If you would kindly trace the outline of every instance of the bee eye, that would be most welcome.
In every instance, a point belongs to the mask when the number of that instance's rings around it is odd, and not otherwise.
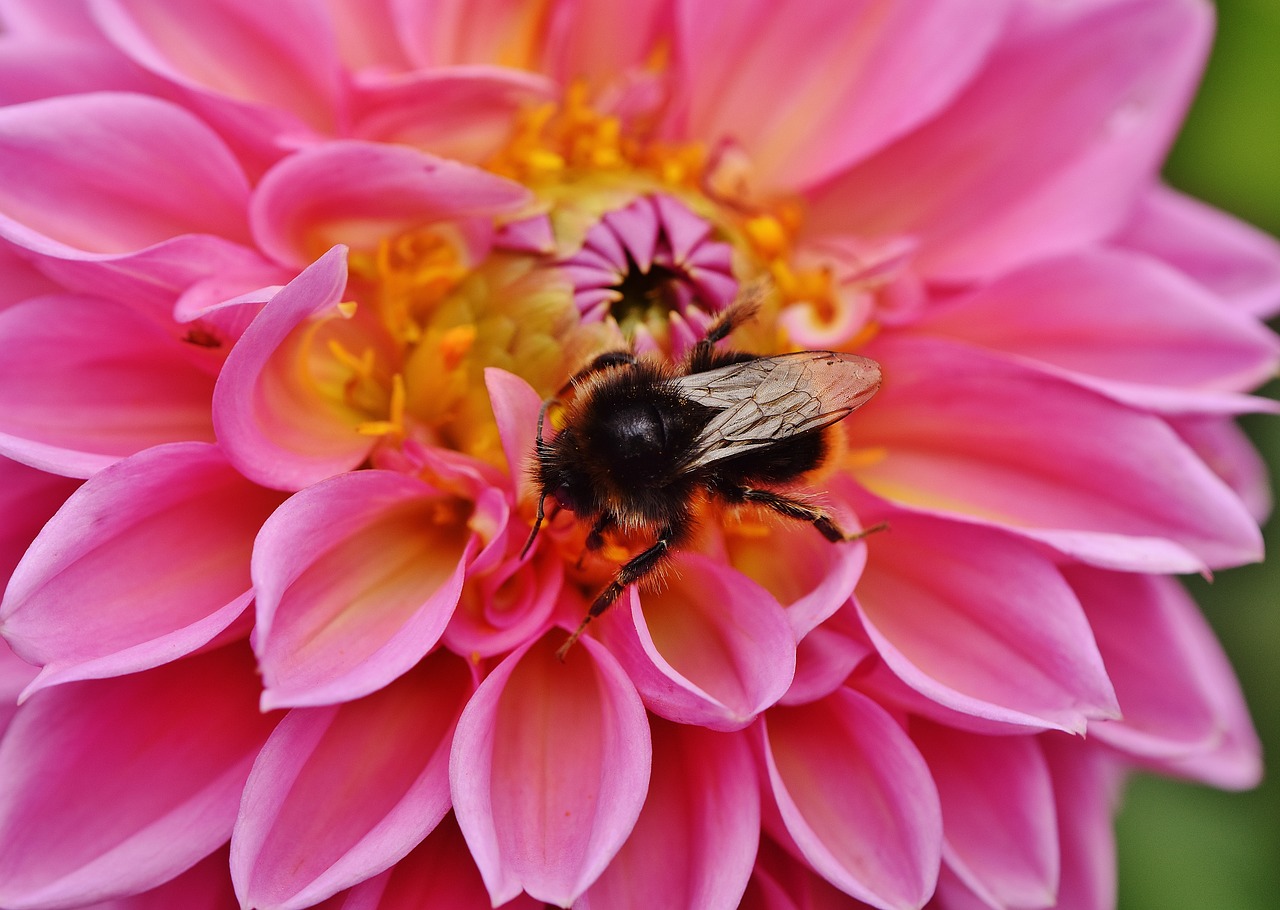
[[[566,484],[561,484],[552,494],[557,503],[561,508],[571,512],[574,511],[571,488]]]

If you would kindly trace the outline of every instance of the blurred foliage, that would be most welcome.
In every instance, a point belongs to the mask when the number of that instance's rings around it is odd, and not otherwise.
[[[1280,906],[1280,522],[1273,518],[1267,527],[1268,563],[1221,573],[1213,583],[1189,582],[1237,669],[1266,751],[1267,778],[1261,788],[1242,794],[1223,793],[1188,784],[1145,776],[1135,779],[1127,792],[1119,822],[1120,910],[1274,910]],[[1280,0],[1217,0],[1219,30],[1205,80],[1166,168],[1167,179],[1174,185],[1280,236]],[[1251,416],[1243,422],[1272,467],[1273,480],[1280,476],[1280,418]],[[1280,383],[1273,383],[1266,394],[1280,398]]]

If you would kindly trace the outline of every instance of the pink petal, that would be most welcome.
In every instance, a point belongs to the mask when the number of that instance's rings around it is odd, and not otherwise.
[[[371,76],[388,72],[399,72],[410,68],[393,15],[397,0],[328,0],[323,4],[330,22],[330,27],[337,42],[339,56],[348,72]]]
[[[1056,736],[1044,738],[1043,748],[1053,779],[1057,808],[1061,862],[1061,873],[1057,906],[1093,910],[1114,910],[1116,898],[1116,856],[1113,817],[1117,802],[1118,773],[1096,750],[1079,741]]]
[[[355,468],[366,458],[374,440],[356,433],[357,417],[340,409],[296,377],[299,371],[296,359],[306,354],[290,350],[284,343],[309,318],[331,310],[341,299],[347,283],[346,248],[335,247],[306,269],[268,302],[227,358],[213,395],[213,423],[228,458],[245,476],[265,486],[296,490],[329,476]]]
[[[692,723],[722,731],[742,728],[787,691],[795,668],[795,638],[783,608],[769,593],[742,574],[710,558],[690,553],[681,555],[663,589],[641,595],[633,588],[627,596],[631,622],[623,614],[601,622],[606,642],[622,664],[650,711],[679,723]]]
[[[455,722],[475,686],[464,661],[442,650],[379,692],[342,706],[291,710],[264,746],[247,783],[232,844],[232,871],[242,905],[260,908],[306,908],[397,863],[433,829],[449,809],[448,756]]]
[[[870,542],[871,558],[855,596],[868,633],[886,664],[908,685],[950,709],[1005,723],[1083,732],[1087,719],[1118,715],[1114,695],[1084,613],[1062,576],[1045,554],[1008,534],[920,516],[896,513],[889,516],[890,529]]]
[[[1035,737],[977,735],[922,722],[912,722],[911,737],[927,760],[941,800],[944,830],[943,856],[948,866],[991,907],[1051,907],[1055,902],[1059,874],[1056,809],[1048,767]]]
[[[275,722],[255,711],[258,686],[249,649],[236,645],[181,660],[147,672],[105,680],[72,683],[40,693],[21,708],[0,747],[0,773],[7,784],[0,796],[0,903],[15,910],[76,906],[153,888],[188,868],[227,840],[252,760]]]
[[[237,241],[247,239],[245,211],[249,191],[243,172],[218,136],[184,109],[160,100],[139,95],[105,92],[46,99],[0,109],[0,168],[6,175],[0,194],[0,234],[32,248],[53,243],[89,252],[112,253],[133,251],[184,234],[211,234]]]
[[[57,96],[104,90],[158,94],[162,84],[100,41],[37,37],[19,37],[7,34],[0,38],[0,105],[5,106]]]
[[[97,21],[112,41],[135,61],[160,76],[200,95],[238,102],[274,112],[287,112],[311,126],[324,131],[332,129],[338,116],[340,72],[335,38],[318,4],[307,3],[277,3],[268,8],[248,0],[211,0],[186,10],[160,0],[101,0],[94,8]]]
[[[214,379],[194,362],[191,348],[151,321],[121,305],[88,297],[61,295],[31,299],[0,312],[0,344],[8,351],[0,366],[0,452],[54,473],[85,477],[115,461],[157,444],[187,440],[213,441],[209,411]]]
[[[848,423],[857,445],[885,453],[877,463],[853,469],[858,480],[875,493],[916,510],[1006,527],[1086,562],[1119,569],[1158,572],[1191,571],[1255,560],[1261,555],[1260,538],[1252,517],[1229,489],[1200,462],[1162,421],[1116,404],[1095,393],[1013,361],[937,339],[884,338],[866,350],[885,366],[886,381],[873,404]]]
[[[414,477],[388,471],[368,470],[333,477],[290,498],[264,525],[254,548],[252,570],[258,606],[254,641],[264,682],[263,708],[332,704],[357,698],[385,686],[419,661],[438,641],[458,600],[466,566],[477,550],[478,538],[468,525],[471,505],[443,494]]]
[[[1212,758],[1214,770],[1205,780],[1212,785],[1239,789],[1255,786],[1262,774],[1259,746],[1240,689],[1225,655],[1196,605],[1180,585],[1171,579],[1071,567],[1066,574],[1084,605],[1117,692],[1123,719],[1090,725],[1090,735],[1168,773],[1179,773],[1179,763],[1186,758],[1192,762],[1185,772],[1195,777],[1199,759]]]
[[[442,637],[444,644],[457,653],[485,657],[504,654],[523,643],[538,637],[551,627],[563,587],[565,566],[563,558],[552,548],[535,549],[527,562],[516,562],[517,549],[499,568],[469,578],[461,593],[458,605]]]
[[[61,290],[58,284],[40,272],[26,255],[22,255],[14,244],[0,239],[0,310],[29,298],[55,293]]]
[[[651,754],[649,725],[641,702],[618,663],[595,640],[584,637],[563,664],[555,658],[556,638],[547,636],[514,652],[487,676],[459,721],[450,764],[455,812],[494,906],[511,899],[523,889],[538,900],[568,907],[599,877],[630,833],[640,813],[649,781]]]
[[[535,435],[541,400],[537,392],[522,378],[504,370],[491,367],[485,369],[484,376],[508,468],[519,502],[536,495],[536,485],[528,468],[535,448]]]
[[[682,131],[712,146],[731,139],[747,152],[763,186],[795,189],[810,185],[871,154],[936,113],[969,81],[998,36],[1007,4],[983,2],[943,4],[837,0],[784,5],[764,0],[725,6],[687,0],[677,5],[678,85],[687,86]]]
[[[779,704],[801,704],[826,697],[841,686],[864,660],[875,655],[874,647],[867,638],[857,613],[851,603],[847,605],[825,622],[815,628],[798,643],[796,654],[796,673],[788,690],[780,700]]]
[[[769,781],[787,833],[815,870],[843,891],[878,908],[921,908],[934,889],[941,857],[942,821],[937,792],[923,759],[895,721],[868,697],[844,688],[823,701],[771,710],[761,724]]]
[[[547,25],[542,68],[554,75],[561,84],[569,84],[575,79],[582,79],[594,86],[608,85],[611,80],[625,79],[644,71],[670,38],[672,4],[665,0],[638,0],[619,6],[596,3],[589,0],[557,0]]]
[[[343,902],[323,903],[324,910],[424,910],[429,907],[444,910],[485,910],[491,905],[483,882],[453,816],[448,816],[411,854],[387,872],[352,888]],[[545,904],[522,894],[502,906],[504,910],[545,910]]]
[[[730,910],[737,908],[753,868],[759,836],[759,793],[754,764],[746,738],[715,735],[696,726],[653,722],[653,770],[643,810],[629,838],[594,885],[573,905],[581,910],[644,910],[654,907]]]
[[[1251,317],[1230,309],[1189,280],[1155,260],[1133,254],[1099,251],[1034,264],[1001,278],[971,296],[926,317],[920,328],[1062,369],[1123,400],[1152,405],[1179,401],[1180,395],[1151,398],[1142,387],[1185,392],[1185,408],[1193,408],[1201,402],[1195,391],[1237,392],[1252,389],[1274,375],[1280,362],[1280,339]],[[1100,343],[1101,339],[1126,339],[1124,345]]]
[[[120,675],[164,664],[205,645],[243,613],[250,600],[249,559],[255,533],[282,497],[245,481],[212,445],[189,443],[154,448],[102,470],[72,495],[39,535],[14,573],[0,609],[5,634],[25,660],[45,666],[29,691],[66,681]]]
[[[1115,238],[1116,243],[1156,256],[1241,310],[1260,317],[1271,317],[1280,311],[1280,242],[1273,237],[1221,211],[1161,185],[1144,195],[1130,220]]]
[[[87,9],[82,4],[70,3],[49,3],[44,0],[0,0],[0,10],[5,30],[27,38],[35,36],[50,37],[69,37],[101,40],[100,35]]]
[[[56,512],[79,485],[78,481],[47,473],[7,459],[0,458],[0,514],[6,517],[0,525],[0,592],[7,583],[14,569],[47,520]]]
[[[228,869],[228,858],[226,849],[220,849],[175,878],[153,889],[137,894],[93,904],[81,910],[175,910],[239,910],[240,906],[233,889]]]
[[[518,209],[530,199],[529,192],[520,185],[471,166],[431,156],[406,147],[355,141],[336,141],[305,149],[285,159],[265,176],[256,189],[251,206],[251,223],[260,247],[283,263],[301,266],[335,243],[372,248],[379,239],[428,224],[489,217]]]
[[[1180,437],[1235,493],[1260,525],[1264,524],[1271,513],[1273,504],[1268,466],[1251,440],[1234,420],[1215,415],[1202,417],[1186,416],[1171,420],[1171,424]]]
[[[1149,183],[1181,119],[1208,48],[1212,15],[1204,4],[1140,0],[1128,3],[1022,7],[1014,26],[966,91],[940,116],[813,193],[808,231],[890,237],[909,234],[921,239],[919,267],[931,277],[957,280],[995,275],[1027,261],[1086,246],[1119,228]]]
[[[17,711],[19,695],[27,687],[38,672],[38,668],[24,661],[15,654],[4,639],[0,637],[0,736],[2,736]]]
[[[354,132],[357,138],[408,145],[447,159],[481,165],[509,142],[513,123],[522,110],[554,99],[555,87],[544,77],[491,67],[459,67],[446,70],[430,70],[361,88]]]

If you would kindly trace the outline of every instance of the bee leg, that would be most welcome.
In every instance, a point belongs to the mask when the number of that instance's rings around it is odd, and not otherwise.
[[[614,579],[596,598],[578,627],[557,651],[556,656],[563,661],[571,647],[580,637],[590,621],[601,614],[618,599],[628,586],[635,583],[655,570],[667,556],[676,539],[677,533],[674,527],[666,527],[659,535],[654,544],[621,566]]]
[[[755,503],[767,507],[784,516],[812,523],[818,531],[831,542],[845,542],[859,539],[887,528],[887,523],[880,523],[856,533],[850,534],[841,529],[827,513],[816,507],[772,491],[742,487],[730,498],[738,501]]]
[[[612,351],[600,355],[595,358],[586,366],[574,373],[559,390],[558,396],[564,396],[573,388],[590,375],[612,367],[633,365],[637,362],[635,355],[629,351]]]
[[[615,525],[615,520],[612,514],[606,512],[600,516],[591,529],[585,541],[585,550],[576,563],[576,568],[581,569],[587,553],[598,551],[603,547],[605,542],[603,534]]]

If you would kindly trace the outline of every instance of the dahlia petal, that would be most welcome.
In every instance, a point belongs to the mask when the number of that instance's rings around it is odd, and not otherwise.
[[[1201,401],[1195,391],[1237,392],[1253,388],[1274,375],[1280,362],[1280,340],[1259,321],[1223,306],[1216,298],[1167,266],[1141,255],[1110,251],[1097,251],[1034,264],[1001,278],[962,301],[926,316],[919,328],[928,333],[940,333],[1004,353],[1027,358],[1065,370],[1069,375],[1104,381],[1093,386],[1139,406],[1164,402],[1143,394],[1143,386],[1186,392],[1185,408],[1195,408]],[[1099,344],[1105,338],[1126,339],[1123,345]]]
[[[952,871],[991,907],[1049,907],[1055,904],[1059,873],[1056,812],[1052,784],[1044,757],[1034,737],[977,735],[923,722],[912,722],[911,737],[927,761],[941,799],[944,830],[943,858]]]
[[[165,101],[139,95],[105,92],[53,98],[0,108],[0,168],[6,175],[0,195],[0,234],[31,248],[47,241],[90,252],[117,253],[134,251],[182,234],[212,234],[236,241],[247,240],[245,213],[249,190],[243,172],[218,136],[188,112]]]
[[[537,494],[536,485],[525,467],[535,449],[535,437],[538,413],[542,402],[537,392],[522,378],[499,368],[485,368],[484,377],[510,475],[516,490],[517,503]]]
[[[56,512],[79,485],[78,481],[38,470],[8,459],[0,458],[0,515],[5,515],[5,521],[0,526],[0,593],[8,582],[14,569],[47,520]]]
[[[794,190],[821,180],[875,151],[935,114],[969,81],[999,35],[1007,3],[848,2],[844,0],[801,4],[777,4],[766,0],[713,7],[689,0],[677,5],[678,85],[688,86],[681,131],[711,140],[734,139],[749,155],[763,185]],[[934,63],[921,67],[922,58]]]
[[[232,463],[249,479],[266,486],[282,489],[298,489],[357,466],[366,458],[374,440],[358,434],[349,415],[336,413],[314,394],[308,397],[290,385],[297,368],[277,363],[274,356],[290,333],[310,317],[334,307],[340,300],[347,281],[346,248],[333,248],[272,297],[229,354],[213,394],[213,422],[220,443]]]
[[[280,501],[280,495],[246,482],[211,444],[187,443],[154,448],[104,469],[73,494],[34,540],[15,572],[0,606],[0,624],[17,651],[30,662],[44,665],[40,676],[27,693],[55,683],[135,672],[174,660],[208,643],[242,613],[250,601],[249,558],[257,529]]]
[[[876,654],[868,639],[851,604],[808,633],[797,645],[796,673],[788,690],[780,700],[779,704],[800,704],[826,697],[839,688],[865,659]]]
[[[1006,533],[903,513],[889,516],[890,530],[872,542],[874,555],[854,597],[868,633],[885,663],[908,685],[948,708],[1003,723],[1083,732],[1087,719],[1118,716],[1114,694],[1083,611],[1068,585],[1051,561],[1037,549]]]
[[[17,247],[7,241],[0,239],[0,310],[29,298],[51,294],[62,290],[59,285],[39,271],[25,256],[19,255]]]
[[[584,0],[557,0],[548,19],[541,67],[554,75],[561,84],[569,84],[577,78],[594,85],[617,79],[619,73],[630,75],[637,70],[642,71],[662,46],[671,27],[670,3],[666,0],[638,0],[616,8]]]
[[[691,723],[722,731],[740,729],[785,694],[795,671],[795,638],[785,612],[774,597],[743,574],[699,554],[682,554],[676,565],[678,572],[658,591],[640,594],[633,588],[629,593],[631,623],[623,615],[602,625],[611,651],[617,656],[650,711],[677,723]]]
[[[373,78],[384,73],[399,73],[412,67],[405,53],[392,13],[397,0],[326,0],[324,5],[340,58],[348,71],[356,74],[358,78]]]
[[[1164,186],[1158,186],[1144,195],[1131,219],[1114,239],[1115,243],[1158,257],[1241,310],[1267,319],[1280,312],[1280,240],[1221,211]]]
[[[356,138],[408,145],[444,158],[480,165],[500,149],[510,138],[512,123],[522,110],[551,100],[556,92],[552,83],[543,76],[489,67],[458,67],[443,71],[428,71],[360,87],[353,134]]]
[[[288,112],[314,128],[331,131],[339,117],[340,72],[335,39],[320,4],[292,2],[265,7],[250,0],[213,0],[187,10],[159,0],[100,0],[94,5],[95,19],[115,45],[143,67],[183,87],[213,98],[224,98],[277,112]]]
[[[640,814],[650,775],[651,747],[648,719],[630,681],[606,649],[590,638],[583,638],[563,663],[555,659],[553,638],[546,636],[514,652],[487,676],[458,722],[451,761],[451,781],[455,812],[494,906],[511,899],[523,889],[538,900],[568,907],[601,875],[630,833]]]
[[[1130,3],[1023,7],[1016,25],[964,92],[940,116],[810,194],[813,204],[806,230],[838,234],[857,224],[860,236],[916,236],[921,242],[918,265],[927,275],[944,280],[976,279],[1001,273],[1019,264],[1086,246],[1120,228],[1158,167],[1200,73],[1210,40],[1212,14],[1203,4],[1142,0]]]
[[[594,885],[574,904],[581,910],[639,910],[656,907],[732,910],[738,907],[754,864],[760,827],[759,790],[754,763],[746,738],[716,735],[693,725],[676,725],[653,722],[653,769],[643,810],[630,836]]]
[[[872,700],[847,688],[821,701],[801,706],[773,708],[761,723],[769,782],[788,835],[817,873],[848,894],[879,908],[921,908],[933,891],[941,858],[942,821],[937,792],[924,760],[897,723]]]
[[[7,34],[0,37],[0,107],[51,97],[105,90],[157,94],[159,82],[100,42],[47,38],[17,37]]]
[[[511,560],[501,567],[470,579],[464,587],[457,607],[441,640],[456,653],[486,657],[503,654],[540,635],[551,627],[564,582],[564,562],[553,550],[536,550],[528,564]]]
[[[1057,811],[1061,866],[1057,906],[1082,910],[1114,910],[1116,898],[1116,856],[1113,818],[1119,774],[1104,758],[1098,749],[1092,749],[1078,741],[1051,736],[1041,743],[1053,780]]]
[[[1268,466],[1251,440],[1234,420],[1217,416],[1194,417],[1185,415],[1170,422],[1179,435],[1196,453],[1239,497],[1259,525],[1264,524],[1271,513],[1273,504]]]
[[[39,668],[28,663],[16,655],[4,639],[0,637],[0,738],[17,712],[19,695],[37,675]]]
[[[54,473],[84,477],[122,458],[158,444],[185,440],[212,441],[213,431],[208,414],[214,379],[194,362],[190,348],[150,320],[120,304],[89,297],[58,295],[28,300],[0,312],[0,344],[7,352],[0,366],[0,452]]]
[[[450,910],[483,909],[491,905],[483,882],[460,831],[452,817],[446,817],[417,849],[387,872],[352,888],[344,901],[331,910],[422,910],[426,908],[446,908]],[[546,905],[523,894],[502,905],[503,910],[544,910]]]
[[[249,649],[232,646],[181,660],[147,672],[105,680],[72,683],[39,693],[20,709],[0,747],[0,771],[7,785],[0,794],[0,903],[17,910],[76,906],[153,888],[185,870],[225,842],[231,832],[240,795],[254,757],[275,721],[255,711],[258,685]]]
[[[1001,357],[939,339],[886,338],[868,347],[867,354],[893,366],[873,405],[858,414],[856,444],[885,454],[877,463],[852,468],[857,480],[874,492],[910,509],[1004,527],[1098,566],[1148,572],[1186,572],[1256,560],[1262,555],[1260,533],[1244,505],[1185,445],[1162,420],[1123,407],[1063,379]]]
[[[85,5],[76,3],[48,3],[43,0],[0,0],[0,13],[5,31],[28,37],[64,37],[71,36],[81,39],[101,39],[100,33],[94,24],[91,16]]]
[[[240,910],[228,871],[228,852],[223,849],[213,853],[175,878],[153,889],[137,894],[93,904],[79,910],[172,910],[177,907],[186,910]]]
[[[341,706],[292,710],[267,740],[247,783],[232,843],[231,869],[242,905],[266,909],[309,907],[340,890],[367,879],[402,859],[437,825],[449,809],[448,754],[455,722],[474,687],[468,667],[448,652],[439,652],[377,693]]]
[[[414,477],[388,471],[368,470],[337,476],[292,496],[264,525],[253,550],[252,571],[257,602],[255,642],[264,684],[263,709],[330,704],[357,698],[385,686],[419,661],[438,641],[456,605],[466,568],[477,548],[477,539],[453,501]]]
[[[333,141],[295,153],[270,170],[256,188],[250,207],[251,224],[260,247],[283,263],[301,266],[335,243],[374,246],[379,238],[431,223],[492,216],[517,209],[529,200],[529,191],[518,184],[471,166],[439,158],[406,147],[356,141]]]
[[[1123,719],[1090,725],[1090,733],[1113,747],[1168,772],[1178,773],[1177,761],[1212,755],[1220,770],[1207,783],[1241,789],[1256,784],[1261,775],[1260,749],[1237,683],[1221,648],[1197,607],[1181,586],[1171,579],[1103,571],[1074,565],[1065,572],[1086,610],[1116,689]],[[1230,751],[1215,755],[1230,738]],[[1227,768],[1227,758],[1236,760],[1235,768]]]

